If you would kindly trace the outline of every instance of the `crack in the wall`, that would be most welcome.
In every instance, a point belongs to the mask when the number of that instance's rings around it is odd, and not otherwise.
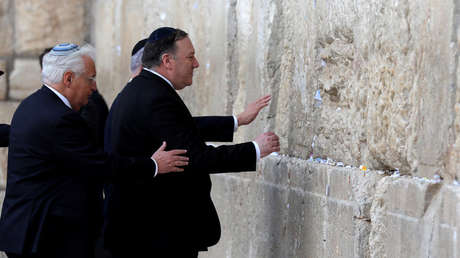
[[[438,195],[442,185],[441,183],[436,183],[434,184],[428,185],[428,187],[425,193],[425,195],[424,214],[425,214],[433,203],[434,201],[433,199]]]
[[[271,103],[269,107],[268,125],[266,129],[270,130],[274,130],[276,126],[276,112],[278,108],[278,104],[279,88],[281,80],[281,64],[283,47],[284,41],[279,39],[282,38],[284,30],[284,22],[282,19],[277,21],[274,17],[271,29],[271,33],[268,40],[269,41],[265,59],[266,59],[267,63],[265,72],[265,76],[269,85],[272,96]],[[275,0],[271,3],[275,5],[275,11],[273,15],[275,17],[283,17],[283,5],[282,1]]]
[[[455,133],[455,122],[456,118],[455,105],[457,101],[457,90],[458,84],[457,86],[458,74],[457,75],[458,68],[458,64],[460,55],[459,54],[459,37],[458,33],[460,28],[460,1],[453,1],[454,9],[453,14],[452,29],[451,44],[453,47],[453,51],[455,51],[453,63],[454,63],[452,70],[452,84],[450,88],[451,93],[451,102],[453,105],[453,112],[451,112],[451,121],[453,121],[453,125],[451,129],[453,136],[452,143],[455,143],[455,138],[459,136]]]
[[[227,42],[226,73],[227,85],[226,89],[227,93],[227,100],[225,104],[225,114],[231,114],[233,110],[233,106],[236,98],[238,94],[239,87],[235,87],[235,78],[239,78],[239,60],[237,48],[238,42],[238,27],[237,4],[238,0],[232,0],[228,5],[227,28]]]

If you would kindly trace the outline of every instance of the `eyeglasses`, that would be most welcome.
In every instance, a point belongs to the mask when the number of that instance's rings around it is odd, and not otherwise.
[[[93,77],[86,77],[87,80],[91,82],[96,82],[96,76],[91,76]]]

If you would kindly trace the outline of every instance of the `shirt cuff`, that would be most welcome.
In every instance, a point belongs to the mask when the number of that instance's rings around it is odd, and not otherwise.
[[[151,158],[152,160],[155,164],[155,172],[153,177],[156,177],[158,172],[158,165],[155,159],[153,157]]]
[[[254,141],[251,142],[254,144],[256,152],[256,162],[260,160],[260,150],[258,144]]]
[[[236,132],[238,128],[239,124],[238,126],[238,121],[236,116],[234,115],[233,114],[234,122],[234,132]]]

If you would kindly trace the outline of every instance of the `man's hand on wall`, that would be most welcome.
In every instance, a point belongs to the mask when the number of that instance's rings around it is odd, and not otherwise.
[[[278,152],[280,151],[280,147],[279,138],[275,133],[271,132],[267,132],[258,136],[255,140],[255,141],[258,145],[260,150],[260,158],[262,158],[268,155],[273,152]]]
[[[246,125],[250,123],[255,119],[262,108],[266,107],[271,99],[271,95],[267,95],[253,102],[249,103],[245,110],[240,114],[237,117],[238,122],[238,126]]]

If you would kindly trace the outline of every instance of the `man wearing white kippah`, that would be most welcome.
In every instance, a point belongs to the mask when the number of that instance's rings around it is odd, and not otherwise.
[[[59,44],[44,56],[42,73],[43,87],[24,100],[18,107],[13,117],[11,125],[6,193],[0,220],[0,250],[5,251],[9,258],[64,258],[90,258],[94,256],[94,243],[101,224],[102,208],[101,204],[102,192],[102,183],[107,180],[154,181],[157,174],[182,171],[181,166],[188,164],[188,158],[183,156],[185,150],[164,151],[165,143],[152,155],[133,157],[123,157],[106,154],[89,139],[89,128],[78,112],[82,106],[86,104],[91,93],[96,90],[94,52],[91,46],[80,47],[73,44]],[[136,171],[128,176],[123,175],[124,171]]]

